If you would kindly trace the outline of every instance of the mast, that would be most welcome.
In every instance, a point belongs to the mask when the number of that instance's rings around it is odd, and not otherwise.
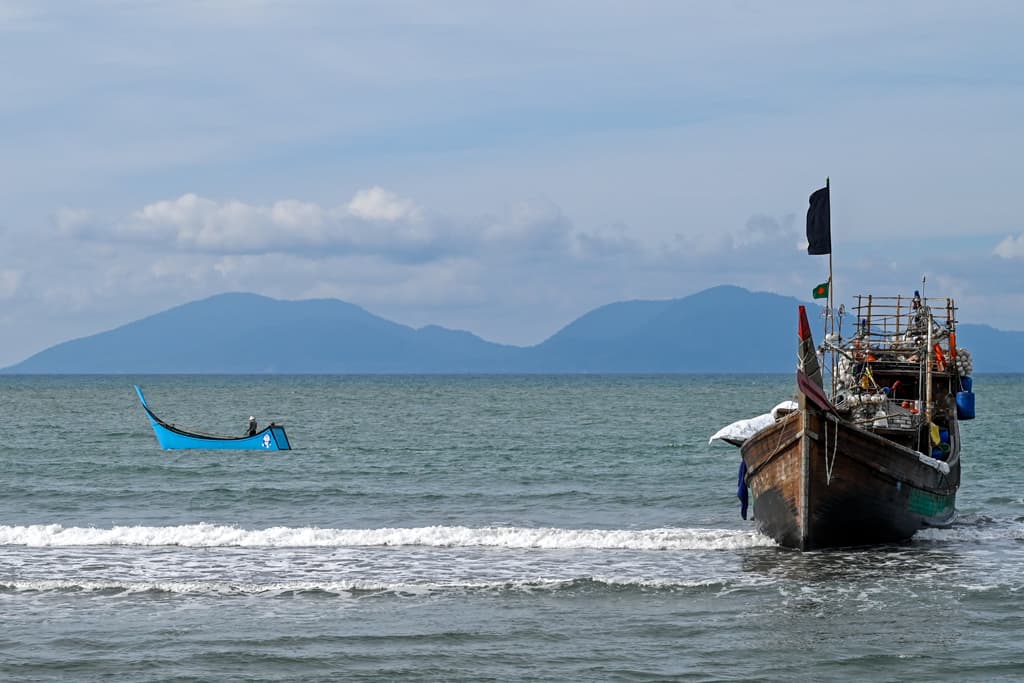
[[[834,341],[836,322],[833,309],[834,297],[832,290],[833,263],[832,259],[831,234],[830,179],[826,176],[826,186],[811,193],[807,215],[807,233],[808,243],[807,254],[812,255],[829,255],[829,274],[826,286],[825,317],[829,319],[829,324],[824,326],[827,339],[822,349],[822,353],[831,351],[830,346]],[[838,362],[833,351],[831,354],[830,370],[833,378],[832,393],[834,398],[836,389],[834,379]],[[824,389],[820,372],[817,385]],[[816,290],[814,298],[820,298]]]
[[[830,188],[830,179],[827,175],[825,188],[829,198],[829,237],[830,245],[828,257],[829,261],[828,292],[828,315],[830,323],[829,334],[825,348],[829,350],[830,394],[831,400],[835,400],[837,391],[836,384],[836,378],[838,371],[838,360],[837,355],[831,348],[831,344],[835,343],[835,331],[836,327],[834,303],[833,282],[833,261],[831,243],[831,211]]]
[[[932,406],[932,371],[933,357],[932,316],[931,307],[926,303],[923,304],[927,328],[927,345],[925,357],[926,366],[925,377],[925,421],[926,425],[931,423],[933,411]]]
[[[833,275],[833,266],[832,249],[830,244],[828,258],[829,256],[829,275],[828,280],[829,284],[828,293],[828,306],[830,313],[833,309],[833,283],[832,279]],[[831,213],[830,208],[830,178],[826,176],[826,191],[829,197],[829,213]],[[834,329],[835,323],[833,318],[830,332],[834,333]],[[829,221],[830,241],[831,243],[831,219],[829,216]]]

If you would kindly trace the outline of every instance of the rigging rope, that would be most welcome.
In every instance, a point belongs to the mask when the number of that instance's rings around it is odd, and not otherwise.
[[[825,460],[826,470],[826,484],[830,486],[831,480],[836,458],[838,442],[838,424],[836,424],[833,447],[830,461],[828,450],[828,417],[823,415],[824,439]]]

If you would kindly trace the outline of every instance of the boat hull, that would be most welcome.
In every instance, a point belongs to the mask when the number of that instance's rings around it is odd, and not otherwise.
[[[746,482],[751,491],[757,528],[783,546],[805,550],[906,541],[922,527],[949,525],[955,517],[955,500],[960,474],[958,447],[946,463],[931,462],[925,456],[826,412],[807,406],[751,437],[740,450],[747,468]]]
[[[140,389],[137,385],[135,388],[161,448],[167,450],[199,449],[204,450],[253,450],[272,451],[291,450],[290,443],[283,426],[272,424],[252,436],[232,437],[201,434],[180,428],[159,418],[149,407]]]
[[[231,437],[211,437],[199,436],[169,429],[161,424],[153,423],[153,428],[160,447],[165,450],[201,449],[206,450],[258,450],[271,451],[290,450],[290,445],[283,427],[275,426],[267,428],[250,437],[235,438]]]

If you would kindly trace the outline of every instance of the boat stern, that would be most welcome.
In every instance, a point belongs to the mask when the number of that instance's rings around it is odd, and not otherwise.
[[[267,429],[278,450],[291,450],[291,446],[283,426],[273,425]]]

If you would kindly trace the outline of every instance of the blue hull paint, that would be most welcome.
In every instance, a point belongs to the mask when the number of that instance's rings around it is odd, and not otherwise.
[[[135,388],[161,448],[168,450],[191,449],[220,450],[253,450],[274,451],[291,449],[284,427],[272,424],[252,436],[234,437],[201,434],[188,431],[166,422],[154,414],[148,405],[140,388],[136,384]]]

